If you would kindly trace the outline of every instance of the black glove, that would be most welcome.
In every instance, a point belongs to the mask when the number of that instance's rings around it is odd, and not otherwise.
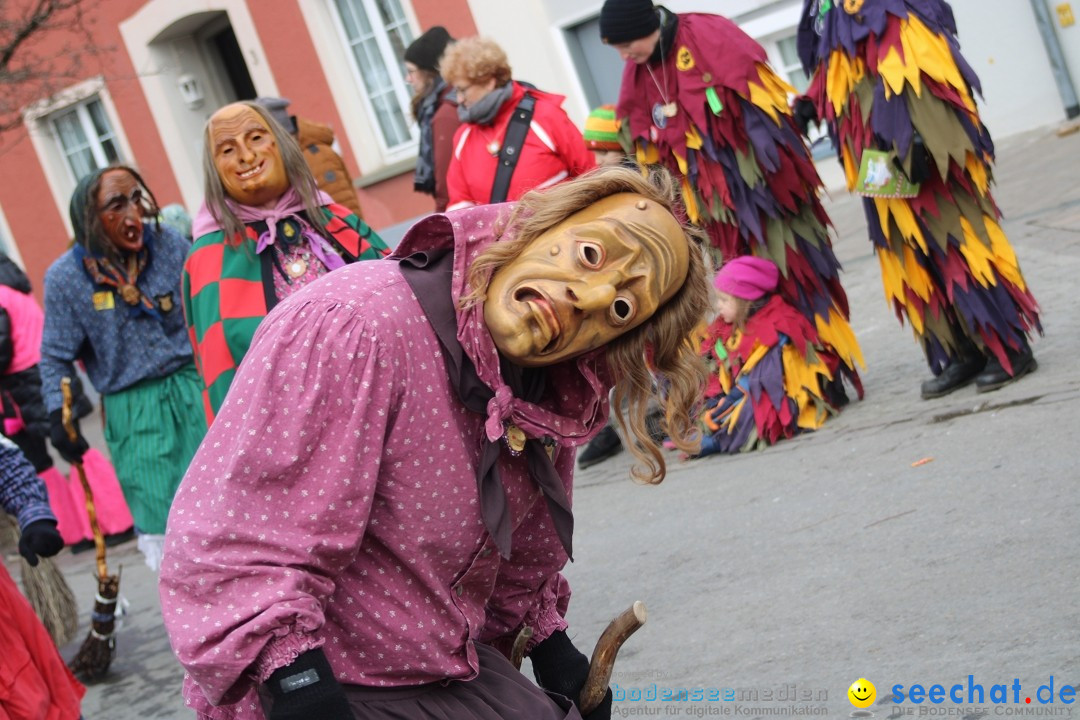
[[[318,648],[303,653],[292,664],[275,670],[264,684],[273,697],[273,704],[267,720],[354,720],[354,716],[346,699],[343,689],[334,677],[328,661],[322,649]]]
[[[21,535],[18,546],[20,553],[31,566],[37,566],[39,557],[50,557],[56,555],[64,546],[64,542],[57,529],[57,523],[51,520],[41,519],[32,522],[23,529]]]
[[[529,656],[531,660],[535,678],[539,686],[546,690],[566,696],[579,705],[579,695],[587,679],[589,671],[589,660],[572,643],[564,631],[557,631],[535,646]],[[612,693],[609,687],[602,702],[589,715],[583,715],[585,720],[611,720]]]
[[[814,104],[806,95],[802,95],[795,98],[792,108],[793,119],[803,136],[807,136],[811,125],[818,123],[818,115]]]
[[[90,447],[79,431],[79,424],[77,419],[72,419],[76,434],[76,439],[73,443],[69,438],[66,430],[62,422],[62,410],[58,409],[50,413],[50,439],[52,444],[64,459],[70,463],[79,462]]]

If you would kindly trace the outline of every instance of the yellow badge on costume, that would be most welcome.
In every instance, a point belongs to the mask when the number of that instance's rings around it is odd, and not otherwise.
[[[507,443],[512,453],[519,453],[524,449],[527,438],[523,430],[514,424],[510,424],[507,428],[505,435]]]
[[[849,14],[857,14],[862,8],[865,0],[843,0],[843,6],[845,11]]]
[[[111,291],[102,291],[93,293],[92,299],[93,301],[94,309],[99,311],[106,310],[112,310],[115,306],[114,293]]]
[[[689,49],[685,46],[681,46],[678,51],[676,57],[676,66],[678,70],[683,71],[691,70],[695,66],[695,62]]]

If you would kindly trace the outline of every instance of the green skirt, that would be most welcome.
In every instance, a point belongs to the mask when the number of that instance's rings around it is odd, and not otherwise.
[[[119,392],[103,397],[105,413],[105,438],[117,476],[138,532],[150,534],[164,534],[171,502],[182,478],[207,429],[202,403],[200,379],[193,363],[165,377],[146,380]]]

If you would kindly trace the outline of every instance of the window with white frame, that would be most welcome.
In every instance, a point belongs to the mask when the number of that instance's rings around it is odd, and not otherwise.
[[[792,35],[779,39],[777,43],[781,62],[780,70],[790,84],[800,93],[804,93],[809,84],[809,80],[803,69],[797,50],[796,36]]]
[[[389,152],[415,143],[414,129],[408,118],[410,93],[404,81],[404,50],[413,41],[413,36],[399,0],[332,0],[357,75],[360,79],[368,106],[378,128],[383,145]]]
[[[49,120],[72,179],[76,182],[86,175],[121,159],[118,143],[100,99],[96,95],[50,115]]]

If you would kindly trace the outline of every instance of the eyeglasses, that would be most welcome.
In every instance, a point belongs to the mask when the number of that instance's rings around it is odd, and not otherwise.
[[[137,208],[143,207],[144,198],[143,191],[139,188],[135,188],[129,196],[118,194],[110,198],[104,206],[99,208],[99,212],[107,212],[117,214],[124,212],[129,203]]]
[[[468,90],[477,85],[474,84],[470,84],[465,86],[454,86],[453,89],[459,98],[463,97]]]

